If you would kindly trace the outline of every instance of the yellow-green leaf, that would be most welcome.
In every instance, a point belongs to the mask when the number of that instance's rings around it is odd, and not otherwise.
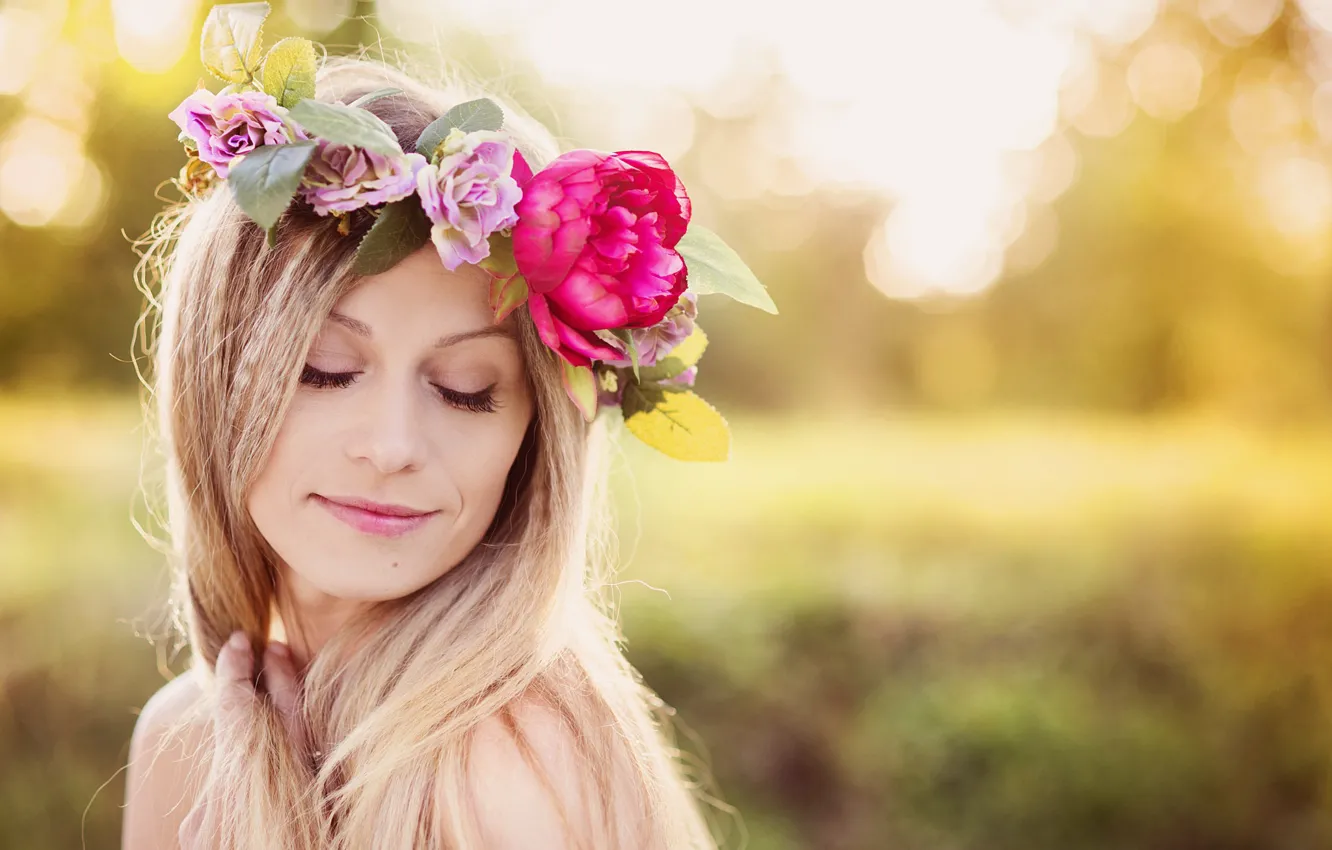
[[[491,234],[488,239],[490,251],[487,257],[483,258],[478,264],[495,276],[507,279],[516,274],[518,270],[513,252],[512,241],[512,236],[498,231]]]
[[[641,394],[632,386],[626,388],[625,425],[638,439],[673,458],[689,461],[725,461],[729,454],[729,430],[725,419],[705,401],[691,391],[670,391]],[[631,405],[631,397],[639,401]]]
[[[490,291],[490,303],[497,323],[501,322],[512,312],[528,300],[529,290],[526,280],[522,275],[515,272],[512,276],[505,278],[492,276]]]
[[[315,96],[316,55],[313,43],[306,39],[298,37],[289,37],[277,42],[268,52],[264,60],[262,78],[263,90],[275,98],[281,106],[290,107],[301,100]]]
[[[664,357],[658,360],[655,365],[642,368],[640,380],[644,382],[655,382],[664,381],[676,377],[691,367],[697,365],[707,345],[708,339],[701,327],[695,325],[691,334]]]
[[[231,83],[242,83],[251,78],[260,65],[262,53],[262,26],[271,9],[268,2],[248,2],[216,5],[211,9],[203,27],[201,42],[201,58],[206,69],[220,80]]]
[[[589,423],[595,416],[598,402],[596,380],[591,367],[571,365],[561,357],[562,377],[565,391]]]

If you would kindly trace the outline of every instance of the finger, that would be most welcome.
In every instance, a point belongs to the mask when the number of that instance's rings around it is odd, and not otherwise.
[[[239,630],[232,633],[227,641],[219,650],[215,670],[217,677],[229,681],[248,680],[253,674],[253,654],[251,645],[245,632]]]
[[[300,741],[297,721],[300,683],[294,660],[289,649],[284,643],[271,642],[265,652],[263,678],[265,686],[293,741]]]
[[[218,686],[218,706],[220,731],[229,732],[251,715],[256,696],[253,683],[254,671],[253,651],[248,638],[243,631],[236,631],[219,651],[215,668],[215,674]]]

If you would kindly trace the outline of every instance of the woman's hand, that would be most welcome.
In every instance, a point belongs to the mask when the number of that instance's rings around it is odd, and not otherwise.
[[[213,721],[214,729],[213,764],[217,763],[219,753],[233,756],[247,750],[246,741],[253,726],[262,720],[264,697],[257,691],[253,649],[244,631],[236,631],[219,651],[215,667],[217,698]],[[300,680],[290,649],[284,644],[270,641],[264,653],[262,671],[263,685],[295,751],[304,753],[305,745],[304,729],[298,714]],[[179,838],[182,850],[198,848],[201,828],[209,819],[210,806],[226,805],[207,790],[180,825]]]

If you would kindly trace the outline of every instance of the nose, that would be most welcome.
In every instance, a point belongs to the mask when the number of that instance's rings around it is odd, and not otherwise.
[[[375,381],[375,389],[365,397],[365,406],[360,412],[361,421],[348,445],[348,453],[354,461],[369,461],[380,474],[419,469],[425,461],[428,451],[426,411],[421,388],[413,380],[382,377]]]

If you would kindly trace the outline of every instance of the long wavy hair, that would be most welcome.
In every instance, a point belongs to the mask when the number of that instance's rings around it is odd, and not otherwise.
[[[305,674],[300,712],[309,734],[304,747],[293,745],[272,705],[263,701],[242,750],[213,754],[205,783],[228,804],[213,807],[205,833],[227,847],[340,850],[480,847],[467,770],[475,729],[484,718],[500,717],[521,734],[512,712],[521,699],[538,699],[568,725],[588,775],[582,795],[600,808],[590,847],[713,848],[700,768],[672,746],[670,713],[625,660],[608,592],[607,434],[600,425],[587,426],[562,391],[558,362],[520,310],[520,335],[536,410],[494,521],[475,551],[435,582],[403,598],[374,603],[319,650]],[[141,325],[153,368],[147,412],[165,465],[163,490],[174,627],[188,644],[201,684],[196,710],[207,713],[217,653],[231,631],[242,628],[261,646],[281,619],[279,560],[245,510],[245,497],[274,443],[309,344],[335,302],[357,284],[351,253],[371,219],[363,210],[352,215],[350,235],[296,205],[282,216],[273,248],[223,190],[183,200],[160,215],[144,242],[138,280],[149,301]],[[324,60],[318,75],[319,98],[343,103],[387,85],[403,91],[368,104],[410,151],[424,127],[454,104],[482,95],[454,73],[427,86],[418,74],[363,57]],[[506,108],[506,130],[536,170],[558,153],[556,141],[545,127],[491,92]]]

